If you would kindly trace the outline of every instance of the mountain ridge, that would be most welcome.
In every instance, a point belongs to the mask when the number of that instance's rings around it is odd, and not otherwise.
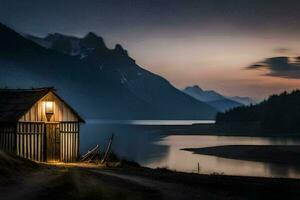
[[[244,105],[240,103],[222,95],[217,92],[213,90],[204,90],[197,85],[193,85],[195,86],[189,86],[183,89],[183,92],[200,101],[201,101],[205,102],[210,105],[217,109],[218,111],[223,112],[231,109],[237,107],[242,106]]]
[[[257,101],[256,101],[249,97],[239,96],[235,96],[231,97],[228,97],[232,100],[238,102],[247,106],[252,104],[253,105],[257,104]]]
[[[200,102],[178,90],[165,79],[138,66],[125,49],[120,45],[116,45],[114,49],[109,49],[105,46],[97,46],[93,50],[93,44],[84,43],[83,38],[79,38],[79,44],[82,51],[80,55],[74,55],[74,49],[70,48],[69,42],[62,42],[54,47],[50,46],[47,48],[38,42],[42,42],[41,38],[30,36],[30,40],[22,36],[18,33],[4,26],[0,26],[0,40],[7,42],[0,49],[0,62],[1,66],[0,85],[11,87],[32,87],[49,86],[54,85],[65,99],[73,105],[86,118],[113,119],[213,119],[216,113],[215,109],[204,102]],[[100,37],[90,34],[90,38],[99,39]],[[75,36],[71,40],[77,40]],[[47,41],[43,39],[44,45]],[[62,35],[53,35],[56,37]],[[13,51],[6,51],[8,49]]]

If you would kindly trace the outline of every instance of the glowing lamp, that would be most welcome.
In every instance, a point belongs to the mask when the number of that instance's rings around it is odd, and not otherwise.
[[[53,101],[45,101],[45,113],[48,114],[53,114],[54,112],[54,107],[53,103],[54,105]]]
[[[49,121],[50,121],[51,118],[54,113],[54,102],[52,101],[45,101],[45,114],[48,122]]]

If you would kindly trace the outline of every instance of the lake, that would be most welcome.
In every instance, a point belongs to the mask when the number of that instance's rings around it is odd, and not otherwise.
[[[300,139],[284,138],[250,137],[222,136],[204,135],[206,134],[196,135],[174,135],[171,130],[167,134],[156,125],[162,125],[167,126],[180,124],[181,125],[189,125],[193,123],[212,123],[212,121],[204,121],[162,120],[163,121],[155,120],[115,121],[106,121],[92,120],[82,126],[81,137],[81,153],[85,152],[98,144],[102,147],[101,150],[105,151],[106,146],[112,133],[115,135],[113,143],[113,151],[123,158],[137,162],[143,166],[154,168],[161,167],[165,167],[173,170],[187,172],[197,172],[198,162],[200,166],[200,172],[208,174],[215,173],[220,173],[228,175],[258,176],[273,177],[281,177],[300,178],[300,169],[292,166],[283,165],[260,162],[246,161],[231,159],[227,159],[213,156],[199,155],[186,151],[179,150],[183,148],[195,148],[226,145],[300,145]]]

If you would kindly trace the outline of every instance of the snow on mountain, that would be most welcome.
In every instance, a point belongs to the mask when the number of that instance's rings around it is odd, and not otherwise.
[[[118,44],[112,49],[107,48],[102,38],[93,33],[89,33],[85,36],[81,38],[54,33],[48,35],[44,38],[40,38],[31,36],[26,38],[16,32],[5,26],[0,24],[0,58],[1,70],[8,73],[0,73],[0,87],[32,87],[53,86],[58,89],[59,93],[86,118],[117,119],[213,119],[216,113],[216,109],[206,103],[197,100],[182,92],[174,87],[165,79],[142,68],[136,64],[135,60],[130,57],[127,51],[122,46]],[[27,72],[19,74],[23,71]]]

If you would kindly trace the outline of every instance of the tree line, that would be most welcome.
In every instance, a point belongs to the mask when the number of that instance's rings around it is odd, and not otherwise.
[[[216,119],[216,124],[227,123],[237,123],[258,122],[262,129],[273,130],[298,131],[300,131],[300,90],[295,90],[290,93],[284,92],[278,95],[273,95],[259,104],[253,105],[234,108],[226,112],[217,114]]]

